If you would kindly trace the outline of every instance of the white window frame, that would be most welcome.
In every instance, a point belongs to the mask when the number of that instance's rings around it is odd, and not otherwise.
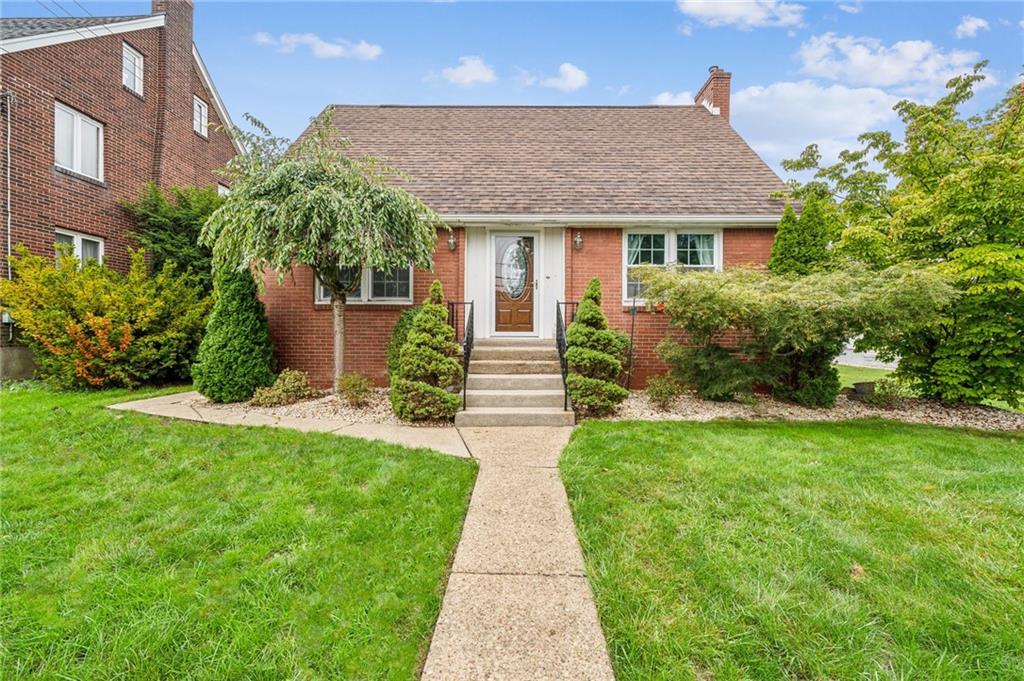
[[[59,234],[73,239],[73,254],[79,261],[80,266],[86,264],[82,254],[82,240],[85,239],[99,243],[98,252],[99,258],[97,262],[102,265],[105,257],[105,240],[101,237],[60,228],[54,229],[55,235]],[[57,242],[55,237],[54,242],[55,252],[57,247]]]
[[[105,128],[103,124],[80,112],[59,102],[55,102],[54,115],[54,165],[82,176],[91,178],[102,182],[104,177],[104,150]],[[72,129],[72,167],[66,166],[58,162],[56,158],[57,121],[56,113],[58,109],[72,116],[73,120]],[[82,140],[81,129],[83,122],[97,127],[99,131],[97,152],[98,158],[98,175],[94,176],[82,170]]]
[[[372,268],[364,268],[361,274],[359,297],[354,297],[351,293],[347,297],[347,304],[411,305],[413,301],[414,289],[414,268],[409,265],[409,297],[372,297]],[[329,305],[331,301],[329,292],[317,276],[314,282],[314,303],[318,305]]]
[[[144,95],[144,57],[141,53],[126,42],[122,42],[122,84],[140,97]],[[130,55],[133,58],[135,66],[134,70],[130,74],[126,68],[126,57]],[[124,82],[129,79],[131,82]]]
[[[196,95],[193,95],[193,130],[198,134],[204,138],[208,138],[208,118],[209,106],[207,102]],[[199,115],[197,120],[197,112]]]
[[[678,235],[701,234],[714,234],[714,246],[713,271],[720,272],[723,267],[724,228],[707,227],[682,227],[670,229],[636,227],[623,230],[622,245],[622,293],[624,305],[632,305],[633,299],[628,297],[628,241],[630,235],[663,235],[665,239],[665,267],[674,267],[678,265],[677,240]],[[693,269],[697,271],[708,271],[697,267],[683,265],[687,269]],[[640,298],[635,298],[637,305],[645,304],[647,300]]]

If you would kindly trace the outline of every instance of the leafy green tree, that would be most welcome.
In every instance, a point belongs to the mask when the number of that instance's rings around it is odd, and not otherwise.
[[[608,327],[607,319],[600,306],[602,298],[600,280],[596,277],[588,283],[576,312],[575,318],[567,330],[567,348],[565,356],[569,369],[567,385],[574,407],[584,412],[598,415],[607,413],[628,396],[628,391],[617,383],[623,367],[622,359],[628,344],[626,336]]]
[[[829,248],[832,237],[836,231],[833,226],[830,212],[827,208],[826,200],[815,196],[809,196],[804,203],[802,212],[798,218],[791,205],[787,205],[777,229],[768,265],[769,270],[776,274],[790,274],[805,275],[828,267],[832,259]]]
[[[247,152],[227,163],[226,174],[233,180],[231,192],[204,225],[200,242],[213,248],[213,268],[243,269],[249,267],[275,270],[281,282],[295,264],[309,266],[330,291],[334,325],[334,382],[343,375],[346,296],[358,286],[360,272],[366,268],[391,270],[413,266],[430,270],[439,227],[445,227],[437,214],[421,201],[394,183],[401,175],[375,158],[346,155],[347,141],[338,135],[327,112],[314,120],[309,130],[286,152],[284,141],[271,135],[263,125],[248,116],[258,133],[239,133]]]
[[[783,164],[790,171],[813,171],[812,181],[793,187],[797,198],[812,194],[833,196],[846,227],[837,251],[863,259],[876,268],[901,260],[939,265],[962,294],[940,320],[876,347],[884,358],[899,358],[899,372],[928,397],[971,403],[998,398],[1017,406],[1024,398],[1024,254],[1024,88],[1015,84],[1003,100],[987,114],[965,117],[959,113],[983,78],[984,61],[970,74],[950,79],[946,94],[932,105],[903,100],[894,107],[906,126],[902,140],[885,131],[862,134],[860,150],[842,152],[834,165],[822,165],[817,147],[809,146],[798,159]]]
[[[166,262],[174,263],[178,272],[192,272],[205,293],[211,293],[213,286],[210,249],[199,243],[200,232],[204,222],[221,204],[223,199],[213,187],[172,187],[166,194],[153,183],[147,183],[139,200],[122,204],[137,220],[136,238],[150,256],[152,271],[160,271]]]
[[[459,351],[454,329],[448,323],[448,315],[440,282],[434,280],[428,297],[414,318],[401,351],[398,373],[392,377],[389,395],[395,415],[408,420],[437,420],[453,418],[461,405],[460,389],[463,377],[462,364],[455,358]]]
[[[217,272],[214,306],[192,370],[195,389],[214,402],[236,402],[248,400],[258,388],[269,386],[275,382],[273,348],[263,304],[257,296],[257,289],[252,273],[246,270],[223,269]]]

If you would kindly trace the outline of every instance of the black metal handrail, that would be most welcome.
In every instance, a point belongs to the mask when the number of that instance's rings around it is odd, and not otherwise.
[[[447,305],[449,322],[455,332],[456,340],[462,346],[463,356],[463,382],[462,387],[463,407],[465,411],[467,400],[467,389],[469,365],[473,347],[474,335],[474,301],[449,301]],[[462,323],[458,324],[461,312]]]
[[[569,400],[567,384],[568,368],[566,357],[567,344],[566,325],[565,320],[569,318],[569,323],[575,320],[577,302],[564,302],[556,301],[556,320],[555,335],[563,383],[564,401],[564,410],[569,410]],[[567,312],[563,314],[563,306]]]

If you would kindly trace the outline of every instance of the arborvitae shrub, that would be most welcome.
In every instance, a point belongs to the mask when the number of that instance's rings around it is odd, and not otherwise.
[[[787,205],[776,232],[768,265],[769,270],[776,274],[789,274],[806,275],[826,268],[832,257],[828,247],[832,234],[827,208],[821,199],[811,197],[805,202],[801,215],[797,217],[791,205]]]
[[[210,400],[216,402],[235,402],[248,400],[258,388],[272,385],[275,380],[273,350],[263,304],[257,296],[256,285],[250,272],[224,269],[218,272],[215,281],[215,303],[192,372],[195,388]]]
[[[420,306],[414,306],[403,310],[393,328],[387,350],[387,370],[389,378],[396,376],[400,366],[400,359],[401,351],[404,346],[413,321],[420,310]]]
[[[413,320],[400,354],[398,370],[392,377],[389,395],[395,415],[407,420],[437,420],[452,419],[461,405],[460,391],[463,377],[462,365],[456,358],[460,351],[453,328],[448,324],[448,312],[445,306],[440,281],[434,281],[428,297]]]
[[[570,371],[567,381],[569,394],[576,409],[584,413],[598,415],[609,413],[628,396],[628,391],[616,383],[622,371],[622,359],[628,344],[627,336],[608,328],[606,317],[600,307],[601,297],[600,280],[594,277],[589,283],[577,309],[575,318],[568,328],[566,359]]]

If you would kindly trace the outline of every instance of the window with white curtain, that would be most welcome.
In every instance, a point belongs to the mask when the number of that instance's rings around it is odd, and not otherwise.
[[[89,261],[94,261],[102,264],[103,257],[104,243],[103,239],[68,230],[55,230],[55,246],[65,245],[70,246],[73,254],[83,264]]]
[[[623,303],[644,302],[644,285],[633,276],[635,268],[646,265],[661,266],[676,265],[685,269],[717,271],[722,269],[722,250],[723,230],[716,228],[697,228],[664,230],[636,228],[624,231],[623,264]]]
[[[204,137],[208,137],[208,104],[203,100],[196,96],[193,97],[193,127],[194,131]]]
[[[127,44],[123,42],[122,81],[123,85],[137,94],[141,96],[143,92],[144,59],[142,54]]]
[[[359,282],[355,290],[347,294],[347,303],[392,303],[403,304],[412,302],[412,286],[413,276],[411,267],[390,271],[373,269],[369,268],[362,271]],[[319,304],[330,303],[331,297],[330,290],[317,278],[315,288],[315,302]]]
[[[103,180],[103,125],[83,114],[60,103],[56,103],[54,118],[54,141],[55,165],[98,180]]]

